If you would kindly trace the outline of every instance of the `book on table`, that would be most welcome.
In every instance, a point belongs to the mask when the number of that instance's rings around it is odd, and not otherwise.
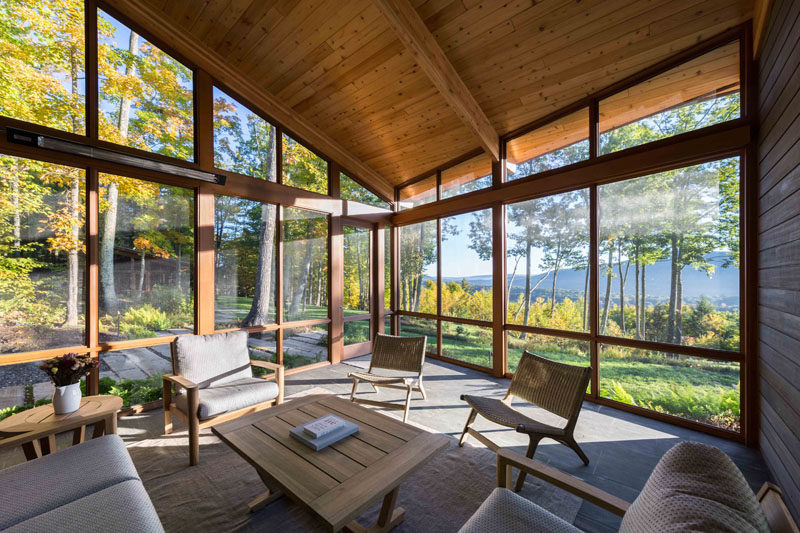
[[[296,427],[290,430],[290,435],[304,444],[317,451],[321,450],[359,431],[359,426],[351,422],[332,415],[328,415]]]

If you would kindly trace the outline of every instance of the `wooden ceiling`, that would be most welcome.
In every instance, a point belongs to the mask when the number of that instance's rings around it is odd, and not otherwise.
[[[399,184],[483,145],[449,98],[444,98],[416,52],[400,41],[378,5],[392,2],[359,0],[113,0],[109,2],[125,14],[125,4],[138,4],[163,21],[163,27],[174,27],[220,56],[236,72],[286,106],[392,184]],[[510,132],[752,17],[752,0],[409,0],[497,134]],[[235,91],[237,80],[225,80]],[[149,21],[135,20],[146,29]]]

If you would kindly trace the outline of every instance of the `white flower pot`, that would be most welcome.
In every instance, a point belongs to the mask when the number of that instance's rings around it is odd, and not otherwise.
[[[66,414],[76,411],[80,407],[81,397],[80,383],[71,384],[71,385],[55,387],[53,398],[53,406],[55,414]]]

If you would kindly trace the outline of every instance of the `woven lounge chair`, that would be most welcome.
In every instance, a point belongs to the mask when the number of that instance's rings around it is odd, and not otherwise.
[[[375,339],[369,368],[367,372],[352,372],[348,376],[353,379],[353,387],[350,398],[353,402],[393,409],[404,409],[403,421],[407,422],[412,392],[416,391],[421,393],[423,399],[427,399],[422,382],[422,376],[426,347],[426,337],[405,337],[377,334]],[[371,384],[377,393],[377,387],[400,389],[407,392],[404,406],[393,403],[371,400],[355,397],[358,385],[361,381]],[[374,369],[379,369],[408,372],[416,375],[410,377],[390,376],[373,373]]]
[[[502,400],[469,395],[460,396],[472,407],[458,445],[462,446],[468,433],[497,453],[499,446],[477,431],[470,427],[478,414],[495,423],[516,429],[519,433],[527,434],[530,438],[526,456],[532,458],[541,439],[551,438],[573,449],[587,466],[590,461],[574,439],[573,433],[591,374],[591,368],[559,363],[524,351],[507,393]],[[554,426],[537,421],[512,408],[510,404],[513,396],[529,402],[567,420],[566,425],[562,427]],[[515,488],[517,492],[522,488],[526,474],[524,470],[519,473]]]

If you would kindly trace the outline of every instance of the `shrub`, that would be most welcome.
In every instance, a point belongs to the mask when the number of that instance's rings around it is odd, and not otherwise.
[[[121,320],[120,327],[121,333],[127,337],[147,337],[158,331],[166,329],[170,326],[170,321],[165,313],[149,304],[136,308],[132,307],[126,311]]]

